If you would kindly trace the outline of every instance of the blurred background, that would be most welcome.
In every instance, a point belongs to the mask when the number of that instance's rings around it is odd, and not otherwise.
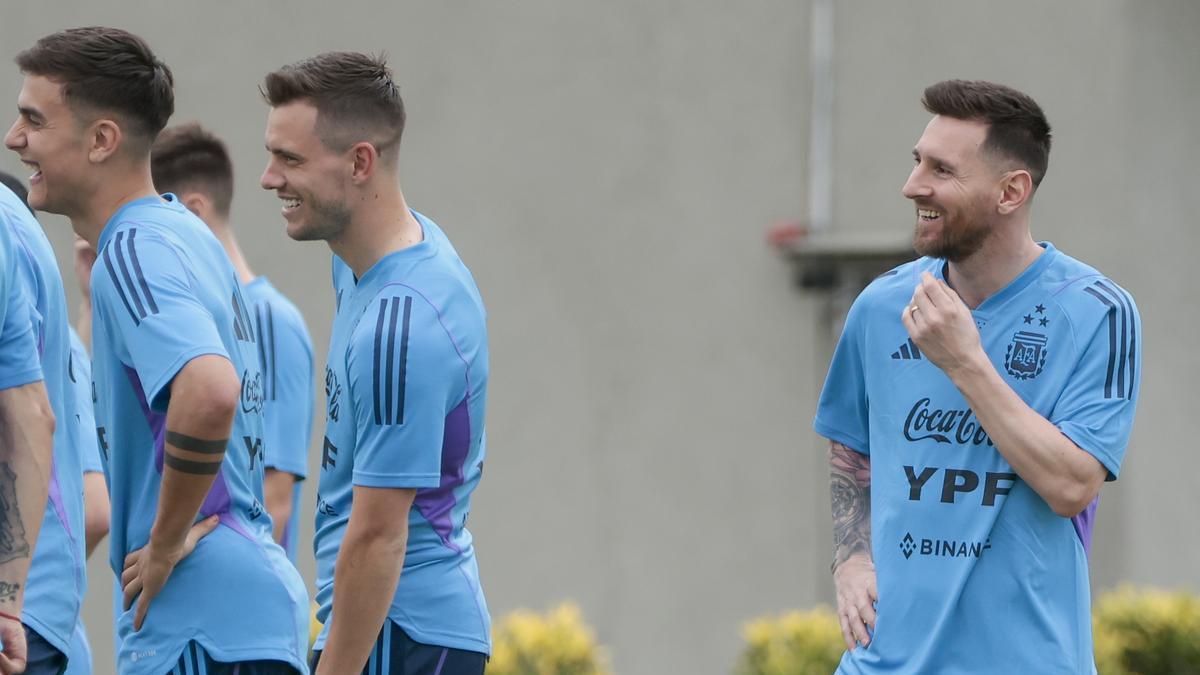
[[[918,100],[925,85],[951,77],[996,80],[1026,91],[1042,105],[1055,131],[1050,168],[1033,210],[1034,235],[1101,269],[1136,296],[1146,329],[1141,404],[1121,480],[1104,488],[1091,561],[1097,591],[1123,582],[1200,590],[1200,528],[1196,520],[1200,454],[1191,446],[1200,364],[1194,345],[1200,326],[1195,265],[1200,167],[1200,4],[1193,0],[1011,0],[1006,3],[842,0],[815,15],[811,0],[661,0],[458,2],[64,0],[52,3],[10,3],[0,10],[0,56],[8,59],[43,35],[72,25],[120,26],[144,36],[177,77],[175,123],[198,120],[229,143],[237,171],[233,221],[251,266],[298,304],[308,320],[321,373],[332,313],[327,247],[288,240],[275,196],[259,189],[266,113],[256,87],[267,71],[325,50],[387,51],[410,115],[402,148],[403,184],[409,203],[442,225],[475,275],[488,307],[492,361],[486,470],[471,513],[482,578],[493,616],[575,600],[622,675],[729,672],[742,643],[741,627],[752,617],[832,601],[827,459],[810,423],[846,298],[795,284],[796,269],[767,236],[780,221],[825,226],[825,233],[905,242],[914,214],[899,190],[911,167],[910,151],[928,119]],[[104,543],[91,561],[86,616],[99,674],[111,663],[111,576]],[[58,217],[44,217],[76,304],[79,293],[70,276],[70,225]],[[11,60],[0,76],[12,119],[21,79]],[[301,542],[311,541],[315,483],[306,484]],[[5,150],[0,167],[24,178],[28,172]],[[312,584],[312,550],[301,546],[301,571]],[[320,426],[310,466],[318,467]]]

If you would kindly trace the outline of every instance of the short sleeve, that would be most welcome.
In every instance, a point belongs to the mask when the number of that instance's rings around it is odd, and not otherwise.
[[[814,425],[815,431],[822,436],[864,454],[870,455],[869,438],[868,400],[864,364],[865,314],[866,310],[864,297],[860,295],[850,309],[819,399]]]
[[[263,372],[266,382],[267,406],[264,412],[265,418],[267,456],[264,466],[304,478],[307,474],[307,458],[313,403],[313,367],[311,341],[300,317],[283,307],[275,308],[270,302],[263,302],[256,310],[259,315],[259,337],[265,351]]]
[[[441,473],[441,456],[447,416],[466,392],[466,367],[439,320],[437,310],[417,294],[403,287],[390,286],[380,293],[366,311],[355,332],[353,344],[347,358],[357,429],[353,484],[368,487],[424,488],[439,486]]]
[[[1099,303],[1103,308],[1099,321],[1087,326],[1088,331],[1076,336],[1083,346],[1075,369],[1048,418],[1077,446],[1096,457],[1109,472],[1108,480],[1115,480],[1119,474],[1130,435],[1140,387],[1142,343],[1140,316],[1131,296],[1112,282],[1104,280],[1083,289],[1089,297],[1082,301]]]
[[[175,246],[156,234],[130,227],[118,230],[100,252],[93,274],[93,302],[104,307],[105,314],[122,336],[131,361],[153,410],[164,412],[169,401],[169,385],[184,365],[198,356],[212,354],[228,357],[213,316],[199,300],[193,280]]]
[[[32,321],[33,299],[24,283],[20,279],[11,225],[7,221],[8,214],[0,209],[0,389],[7,389],[42,380],[42,373]]]

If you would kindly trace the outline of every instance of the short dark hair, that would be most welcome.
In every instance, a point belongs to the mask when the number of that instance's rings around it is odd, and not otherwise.
[[[946,80],[925,88],[922,100],[924,107],[931,113],[963,120],[974,120],[987,123],[989,127],[983,146],[985,150],[1021,164],[1029,171],[1035,188],[1040,184],[1047,170],[1051,139],[1051,129],[1040,106],[1028,95],[1007,86],[985,81]]]
[[[14,176],[4,171],[0,171],[0,183],[8,188],[18,197],[32,213],[36,214],[33,208],[28,205],[28,191],[22,182]]]
[[[283,67],[267,75],[259,91],[272,108],[299,101],[311,103],[318,111],[317,132],[326,146],[341,152],[359,141],[371,140],[379,154],[394,158],[397,153],[406,118],[402,99],[383,55],[376,56],[353,52],[327,52]]]
[[[84,27],[64,30],[41,38],[34,46],[19,53],[14,60],[23,73],[48,78],[61,84],[64,99],[77,115],[89,108],[118,114],[130,126],[124,131],[133,133],[148,145],[174,112],[173,76],[169,68],[158,59],[144,40],[124,30],[104,27]]]
[[[233,195],[233,168],[226,145],[217,137],[195,122],[168,128],[162,131],[151,148],[151,168],[154,185],[159,191],[181,193],[187,190],[198,190],[210,196],[217,212],[224,217],[229,216]]]

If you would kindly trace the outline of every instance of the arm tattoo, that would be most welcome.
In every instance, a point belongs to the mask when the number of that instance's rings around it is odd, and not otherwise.
[[[20,584],[7,582],[8,581],[0,581],[0,603],[7,602],[15,602],[18,592],[20,589]]]
[[[10,467],[9,462],[0,462],[0,565],[13,560],[29,556],[30,550],[20,512],[17,495],[16,484],[17,477]]]
[[[853,554],[864,553],[870,558],[871,549],[870,458],[837,442],[830,442],[831,489],[834,541],[834,570]]]

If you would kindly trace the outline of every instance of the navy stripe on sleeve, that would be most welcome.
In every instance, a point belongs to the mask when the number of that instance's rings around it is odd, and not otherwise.
[[[140,324],[140,319],[137,313],[133,309],[118,278],[114,267],[112,263],[110,252],[114,246],[110,245],[105,247],[103,252],[105,265],[107,269],[112,282],[119,295],[123,304],[136,325]]]
[[[1105,391],[1105,398],[1120,398],[1132,400],[1136,369],[1135,365],[1137,332],[1136,318],[1131,300],[1126,293],[1107,280],[1100,280],[1083,289],[1109,308],[1107,315],[1109,340],[1109,355]]]
[[[264,386],[268,379],[268,371],[269,365],[267,361],[266,347],[261,339],[258,342],[258,352],[261,372],[262,371]],[[261,306],[255,306],[255,313],[257,324],[257,331],[260,338],[264,335],[263,327],[262,312]],[[268,392],[264,392],[264,398],[271,398]]]
[[[151,314],[157,314],[159,310],[153,297],[151,290],[144,277],[136,249],[133,242],[138,228],[131,228],[128,241],[128,250],[133,267],[140,287],[145,296]]]
[[[374,346],[373,397],[376,424],[381,425],[403,424],[406,392],[407,367],[412,301],[412,296],[405,296],[402,314],[399,296],[381,299],[376,322]]]
[[[399,381],[397,414],[397,424],[403,424],[406,387],[406,376],[410,321],[412,302],[412,296],[405,296],[402,326],[401,345],[399,359]]]
[[[1119,396],[1132,401],[1135,372],[1136,340],[1137,328],[1135,324],[1136,318],[1132,302],[1127,293],[1107,280],[1097,281],[1096,285],[1106,290],[1119,304],[1122,310],[1121,324],[1122,328],[1122,344],[1128,348],[1123,350],[1120,357],[1119,374],[1118,382],[1124,384],[1126,371],[1128,371],[1128,386],[1119,386]]]
[[[395,331],[397,319],[398,297],[392,297],[389,315],[387,350],[385,410],[385,420],[388,425],[393,424],[393,378],[395,362]]]
[[[115,256],[123,278],[125,283],[125,288],[132,299],[140,319],[144,319],[148,316],[146,310],[139,296],[132,280],[121,244],[125,232],[117,232],[116,238],[112,246],[115,250]]]
[[[1111,309],[1107,314],[1109,332],[1109,350],[1107,371],[1104,398],[1112,398],[1112,386],[1114,378],[1116,355],[1116,325],[1115,306],[1108,298],[1089,286],[1083,289]]]
[[[380,405],[380,382],[381,360],[381,345],[387,300],[381,298],[375,333],[374,344],[373,377],[373,396],[375,425],[382,425],[382,420]]]

